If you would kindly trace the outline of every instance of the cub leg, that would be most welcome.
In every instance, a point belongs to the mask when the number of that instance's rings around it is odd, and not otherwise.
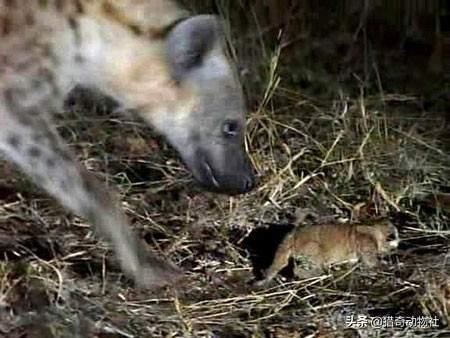
[[[278,247],[276,251],[275,255],[271,264],[263,273],[264,278],[254,283],[255,286],[261,286],[271,281],[278,273],[281,270],[289,263],[289,259],[292,254],[294,249],[294,245],[295,231],[292,231],[286,235],[286,236]]]

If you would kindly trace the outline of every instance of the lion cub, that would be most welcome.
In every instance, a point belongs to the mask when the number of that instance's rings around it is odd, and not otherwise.
[[[295,267],[295,275],[299,277],[311,277],[320,273],[325,268],[334,264],[348,262],[355,263],[360,260],[369,267],[373,267],[378,263],[377,255],[387,253],[398,246],[398,230],[387,220],[380,220],[371,225],[353,224],[325,224],[303,227],[297,227],[287,234],[277,249],[272,263],[263,273],[264,278],[254,284],[258,286],[268,283],[288,264],[290,257],[294,257]],[[388,241],[388,236],[394,236],[394,240]]]

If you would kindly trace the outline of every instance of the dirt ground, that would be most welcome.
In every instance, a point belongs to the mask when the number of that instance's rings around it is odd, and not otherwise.
[[[252,337],[257,338],[324,337],[450,337],[450,102],[448,78],[417,75],[416,86],[410,86],[411,65],[399,57],[403,52],[372,62],[369,72],[362,65],[367,61],[359,52],[364,41],[311,37],[299,47],[295,39],[266,44],[256,42],[266,34],[238,36],[231,32],[249,102],[247,146],[258,175],[258,186],[245,196],[229,197],[201,191],[194,183],[174,151],[142,123],[117,110],[108,99],[82,90],[75,92],[67,102],[67,113],[58,120],[60,131],[84,165],[117,190],[136,233],[155,251],[170,258],[186,271],[186,279],[176,287],[150,291],[139,290],[123,277],[107,244],[97,238],[86,221],[66,211],[6,162],[0,162],[0,338],[69,337],[125,338],[138,337]],[[270,285],[256,288],[251,283],[271,261],[276,247],[293,225],[295,212],[299,207],[313,211],[304,223],[312,225],[322,222],[344,223],[386,217],[398,228],[401,242],[397,251],[381,258],[378,268],[369,269],[359,264],[326,271],[320,276],[307,279],[295,278],[290,263]],[[332,63],[341,55],[342,44],[352,57],[339,65]],[[303,57],[296,54],[300,51],[315,62],[298,64]]]

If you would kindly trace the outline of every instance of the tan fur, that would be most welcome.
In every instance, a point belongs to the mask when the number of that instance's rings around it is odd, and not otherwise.
[[[277,249],[272,264],[264,271],[264,279],[257,283],[259,286],[273,279],[279,271],[287,265],[291,256],[300,260],[295,270],[296,274],[300,277],[308,277],[318,274],[320,270],[333,264],[347,262],[354,263],[360,260],[369,267],[374,267],[377,263],[377,254],[389,252],[391,248],[396,247],[397,242],[389,243],[386,239],[392,234],[397,235],[397,229],[389,221],[381,221],[373,225],[337,224],[325,224],[296,228],[288,233]]]

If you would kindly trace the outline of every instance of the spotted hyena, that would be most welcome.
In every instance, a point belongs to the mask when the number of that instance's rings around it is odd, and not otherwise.
[[[126,218],[103,185],[95,177],[79,164],[58,135],[52,122],[52,114],[60,111],[65,94],[75,85],[94,88],[114,98],[122,107],[136,111],[142,119],[162,134],[177,150],[197,181],[205,187],[218,192],[233,194],[246,192],[252,188],[254,180],[251,167],[243,146],[245,127],[242,91],[229,60],[224,52],[223,36],[218,19],[210,15],[190,16],[170,0],[0,0],[0,153],[8,160],[13,162],[50,194],[66,207],[89,220],[113,245],[123,270],[141,286],[159,285],[175,279],[180,273],[176,267],[144,252],[131,232]]]

